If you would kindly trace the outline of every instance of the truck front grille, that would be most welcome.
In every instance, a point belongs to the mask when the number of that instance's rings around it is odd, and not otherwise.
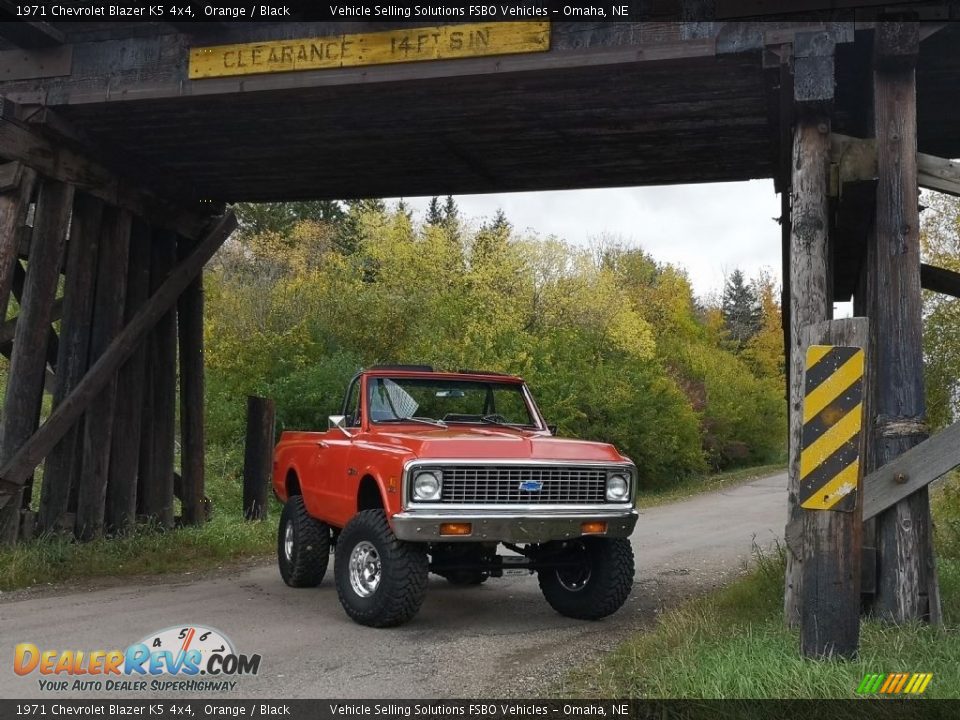
[[[607,469],[600,467],[533,465],[485,466],[463,465],[442,466],[442,481],[441,502],[448,503],[481,504],[595,504],[605,502]]]

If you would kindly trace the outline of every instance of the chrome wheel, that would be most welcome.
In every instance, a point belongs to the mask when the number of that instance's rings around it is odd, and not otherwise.
[[[380,583],[381,577],[381,562],[379,554],[373,544],[365,540],[358,543],[351,552],[349,563],[349,574],[351,587],[356,594],[361,597],[369,597],[375,593]]]
[[[566,590],[572,592],[577,592],[583,589],[590,580],[592,573],[589,565],[585,564],[578,567],[560,569],[556,570],[557,579],[560,585]]]
[[[292,523],[287,523],[285,528],[283,546],[284,554],[287,560],[292,562],[293,558],[294,538],[294,531]]]

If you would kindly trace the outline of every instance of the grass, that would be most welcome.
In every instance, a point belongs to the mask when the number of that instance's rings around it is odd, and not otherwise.
[[[930,672],[935,674],[924,697],[960,699],[960,491],[955,483],[935,492],[936,530],[944,623],[942,630],[918,624],[895,626],[875,620],[865,620],[861,627],[861,650],[857,660],[810,661],[800,657],[798,632],[784,627],[782,615],[784,559],[782,550],[771,556],[758,555],[752,574],[724,589],[662,614],[652,630],[635,635],[613,652],[573,672],[557,691],[559,695],[577,697],[793,699],[804,698],[856,698],[856,688],[866,673],[907,672]]]
[[[767,476],[777,472],[782,472],[786,469],[783,463],[772,464],[736,469],[718,473],[688,478],[671,487],[649,491],[640,491],[637,498],[637,507],[641,508],[652,507],[678,501],[697,494],[721,490],[755,479]]]
[[[259,522],[246,522],[241,514],[242,492],[237,450],[209,449],[207,463],[207,492],[213,503],[212,519],[203,525],[165,531],[157,528],[141,527],[131,535],[79,544],[65,536],[46,536],[11,547],[0,547],[0,592],[40,585],[67,582],[80,578],[124,576],[202,570],[248,558],[266,555],[274,551],[278,504],[271,498],[269,519]]]

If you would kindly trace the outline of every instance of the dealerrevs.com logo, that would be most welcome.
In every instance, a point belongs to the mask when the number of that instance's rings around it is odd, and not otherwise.
[[[198,625],[172,627],[150,634],[123,650],[76,650],[41,649],[35,644],[26,642],[17,644],[14,650],[14,672],[21,676],[38,675],[39,690],[52,692],[77,691],[197,691],[202,692],[234,690],[238,683],[235,677],[258,674],[261,660],[260,654],[247,655],[238,653],[229,639],[218,630]]]

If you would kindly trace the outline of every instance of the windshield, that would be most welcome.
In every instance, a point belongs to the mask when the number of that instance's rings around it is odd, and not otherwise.
[[[522,385],[515,383],[446,379],[370,377],[367,384],[370,420],[375,423],[406,422],[419,422],[441,426],[453,423],[465,424],[511,426],[536,429],[537,423],[527,404]]]

